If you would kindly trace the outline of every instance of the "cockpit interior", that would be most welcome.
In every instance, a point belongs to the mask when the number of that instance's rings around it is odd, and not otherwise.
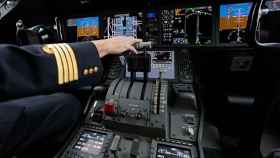
[[[64,91],[77,98],[82,107],[78,122],[61,143],[55,147],[46,147],[44,151],[36,151],[35,147],[26,149],[27,157],[74,158],[253,158],[280,158],[280,129],[277,122],[280,117],[280,97],[280,78],[278,79],[280,72],[280,28],[280,0],[216,0],[212,1],[200,0],[149,0],[133,1],[117,0],[113,1],[85,0],[0,0],[0,43],[20,46],[59,43],[71,43],[105,39],[121,36],[128,36],[144,40],[134,47],[142,54],[136,55],[110,55],[102,59],[104,71],[99,82],[93,85]],[[21,155],[8,155],[17,158]],[[39,141],[37,147],[44,143]]]

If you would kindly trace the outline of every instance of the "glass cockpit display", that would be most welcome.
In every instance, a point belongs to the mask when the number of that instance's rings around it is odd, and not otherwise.
[[[94,156],[101,154],[103,147],[107,138],[107,135],[103,133],[94,132],[88,131],[82,131],[76,143],[73,147],[73,150],[88,154],[92,155],[96,155]]]
[[[205,45],[212,44],[212,35],[213,15],[212,11],[213,11],[211,6],[206,6],[204,7],[187,8],[186,11],[186,20],[187,26],[186,30],[188,38],[189,43],[192,44],[201,45]]]
[[[157,149],[156,158],[189,158],[193,157],[191,155],[191,151],[187,149],[176,147],[171,146],[162,144],[158,144],[157,147]]]
[[[227,4],[225,4],[220,6],[220,22],[219,26],[220,36],[220,42],[222,43],[226,43],[230,42],[235,43],[242,43],[246,42],[246,37],[247,33],[246,31],[249,17],[253,3],[249,2],[245,3]]]
[[[67,22],[67,31],[69,32],[67,35],[72,35],[72,37],[70,36],[70,39],[71,37],[73,41],[75,37],[76,39],[76,41],[84,41],[95,40],[100,38],[100,34],[99,17],[97,16],[95,17],[90,17],[80,18],[68,19]]]
[[[68,42],[72,42],[90,40],[94,40],[104,38],[111,38],[117,36],[131,36],[135,38],[140,38],[146,41],[150,41],[157,46],[184,45],[194,46],[213,45],[217,43],[229,43],[233,44],[246,43],[248,40],[248,35],[247,28],[249,17],[253,7],[253,2],[241,2],[243,3],[222,4],[219,6],[213,6],[209,5],[189,7],[187,5],[176,8],[167,8],[139,10],[128,12],[116,12],[94,17],[77,18],[69,19],[67,21],[67,30]],[[266,5],[274,9],[279,5],[279,0],[268,0]],[[215,17],[214,11],[217,11],[220,16]]]
[[[138,25],[137,16],[130,16],[130,14],[118,14],[111,17],[107,17],[107,22],[105,30],[105,37],[108,38],[119,36],[130,36],[136,38],[137,38],[137,29]]]
[[[163,44],[180,44],[203,45],[212,44],[212,6],[206,6],[205,7],[183,8],[178,8],[174,10],[161,10],[161,27],[162,31],[161,42]],[[202,27],[206,25],[208,27]]]
[[[116,36],[132,36],[136,38],[141,38],[147,41],[151,41],[155,44],[168,45],[205,45],[212,44],[212,28],[213,24],[212,7],[210,6],[203,6],[201,7],[187,8],[167,9],[163,9],[156,11],[138,12],[122,14],[118,14],[111,16],[106,17],[104,22],[106,25],[104,29],[104,38],[110,38]]]
[[[155,11],[149,11],[151,12],[147,12],[144,20],[145,22],[146,23],[142,26],[144,26],[144,30],[143,37],[145,41],[150,41],[156,44],[159,44],[159,37],[160,39],[159,34],[160,30],[159,25],[158,13]]]

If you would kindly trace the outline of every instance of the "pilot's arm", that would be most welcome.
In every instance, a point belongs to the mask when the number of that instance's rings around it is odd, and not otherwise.
[[[42,45],[33,45],[21,47],[10,45],[4,45],[0,46],[0,99],[26,96],[53,91],[65,88],[78,87],[93,84],[102,76],[103,68],[100,58],[101,58],[109,54],[119,54],[129,50],[135,52],[136,51],[132,45],[142,40],[135,39],[128,37],[118,37],[110,39],[94,41],[90,42],[50,44]]]

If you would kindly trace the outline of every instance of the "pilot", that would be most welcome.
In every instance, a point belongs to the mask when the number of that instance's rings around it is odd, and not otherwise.
[[[58,148],[59,144],[63,142],[78,121],[81,111],[80,103],[74,96],[62,92],[65,90],[81,87],[98,83],[102,75],[103,70],[101,58],[109,54],[120,54],[127,51],[136,52],[136,49],[132,46],[142,40],[130,37],[116,37],[109,39],[88,42],[74,43],[65,43],[38,45],[32,45],[20,47],[13,45],[0,45],[0,158],[18,155],[30,157],[29,153],[36,153],[46,147],[37,157],[49,157],[52,151]]]

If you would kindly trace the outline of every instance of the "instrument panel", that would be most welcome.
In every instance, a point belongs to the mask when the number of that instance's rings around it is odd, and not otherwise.
[[[247,36],[248,32],[247,28],[249,17],[253,9],[253,2],[245,2],[243,3],[237,3],[221,4],[217,6],[208,5],[187,7],[189,5],[171,8],[156,9],[127,12],[120,11],[109,14],[104,14],[82,17],[70,17],[66,18],[66,33],[67,41],[71,42],[97,39],[110,38],[116,36],[132,36],[136,38],[141,38],[145,41],[151,41],[157,45],[169,45],[211,46],[224,43],[242,44],[248,41]],[[216,36],[217,33],[220,36]]]

